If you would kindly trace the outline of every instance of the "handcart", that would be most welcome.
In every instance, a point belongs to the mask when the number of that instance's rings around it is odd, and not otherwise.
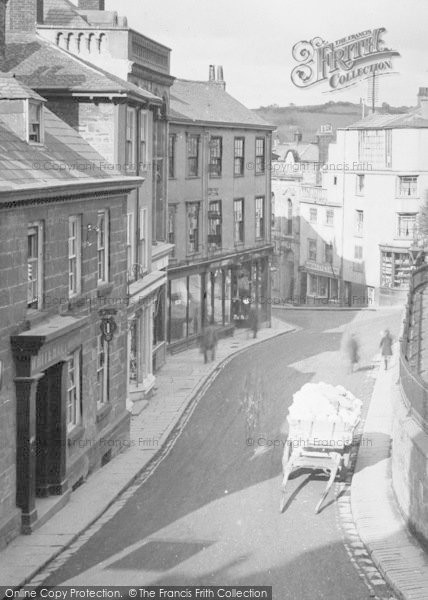
[[[338,474],[344,481],[349,464],[353,438],[358,421],[351,426],[340,420],[333,421],[329,420],[289,420],[289,433],[282,460],[283,470],[283,479],[281,489],[280,513],[282,513],[287,503],[285,489],[290,475],[293,470],[300,469],[321,470],[329,476],[325,490],[315,508],[315,513],[318,514],[324,501],[328,494]]]

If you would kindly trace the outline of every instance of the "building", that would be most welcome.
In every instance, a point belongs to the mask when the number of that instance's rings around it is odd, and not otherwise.
[[[252,303],[259,305],[262,321],[269,321],[270,313],[267,301],[270,295],[271,217],[271,192],[270,173],[267,162],[271,152],[271,134],[273,128],[229,95],[226,91],[221,66],[216,71],[211,65],[209,81],[194,81],[176,80],[171,90],[171,114],[169,144],[169,211],[168,230],[169,242],[175,244],[175,252],[168,273],[169,292],[168,315],[168,339],[171,349],[194,340],[205,323],[214,323],[226,329],[245,324]]]
[[[326,195],[321,186],[322,168],[327,157],[328,146],[334,136],[331,125],[322,125],[317,133],[316,142],[304,142],[300,133],[296,131],[294,142],[276,143],[273,150],[272,171],[273,214],[272,237],[275,247],[273,262],[272,293],[276,303],[292,303],[296,304],[332,301],[337,302],[337,284],[338,270],[332,262],[337,242],[333,229],[334,222],[339,222],[338,216],[333,214],[338,207],[328,203]]]
[[[115,168],[129,176],[140,175],[145,181],[128,196],[126,246],[128,265],[129,324],[128,357],[128,406],[147,397],[154,388],[156,370],[164,363],[166,352],[166,268],[172,247],[166,242],[168,91],[173,79],[169,74],[169,50],[129,29],[124,19],[119,19],[116,14],[103,10],[103,2],[81,2],[78,9],[65,0],[27,1],[27,11],[24,16],[17,0],[9,0],[7,22],[9,28],[7,70],[48,99],[48,107],[90,143],[102,157],[106,168]],[[150,52],[137,52],[135,44],[151,48]],[[129,72],[130,58],[134,69]]]
[[[409,249],[413,240],[417,214],[425,197],[428,186],[428,88],[420,88],[418,108],[407,114],[372,114],[351,126],[337,131],[337,142],[330,147],[328,164],[322,181],[330,203],[344,206],[343,221],[339,226],[343,232],[341,246],[338,253],[341,257],[340,279],[342,283],[341,297],[345,303],[354,305],[402,303],[407,295],[410,268]]]
[[[102,168],[104,160],[73,128],[49,110],[43,97],[11,76],[3,75],[0,79],[0,416],[0,545],[7,544],[20,530],[28,534],[64,504],[75,487],[81,484],[90,472],[106,463],[128,444],[130,415],[126,408],[126,374],[123,369],[127,346],[126,215],[128,194],[141,183],[141,178]]]

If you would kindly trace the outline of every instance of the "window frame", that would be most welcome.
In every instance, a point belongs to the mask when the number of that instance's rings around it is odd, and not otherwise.
[[[201,202],[186,202],[186,254],[189,255],[197,254],[200,250],[200,239],[201,213]],[[195,215],[193,216],[197,217],[197,227],[191,230],[190,227],[190,218],[191,216],[190,211],[192,208],[196,209]],[[196,238],[191,242],[191,231],[196,232]]]
[[[334,218],[335,214],[334,209],[330,208],[326,208],[325,217],[325,225],[330,226],[334,226]]]
[[[142,207],[139,211],[139,219],[138,242],[138,261],[143,271],[147,271],[148,267],[148,211],[147,207]]]
[[[29,144],[35,144],[40,145],[44,143],[44,126],[43,103],[32,99],[27,99],[27,129],[26,138]],[[38,115],[38,120],[34,121],[31,120],[31,107],[36,107]],[[31,130],[33,124],[38,126],[38,130],[37,139],[31,139],[31,136],[34,135]]]
[[[97,262],[98,266],[97,277],[98,286],[109,282],[109,271],[110,263],[109,256],[110,252],[109,217],[109,209],[104,209],[97,212],[97,218]],[[102,234],[101,223],[104,222],[104,244],[101,243]],[[103,277],[100,278],[100,264],[102,265],[102,269]],[[101,263],[100,261],[100,253],[104,252]]]
[[[363,196],[365,195],[365,174],[356,174],[356,195]]]
[[[176,152],[177,134],[170,132],[168,140],[168,175],[169,179],[176,179]]]
[[[236,198],[233,202],[233,210],[234,232],[234,244],[245,244],[245,211],[244,207],[245,205],[244,198]],[[237,203],[240,203],[240,211],[236,210]],[[241,217],[240,221],[236,219],[237,214],[240,214]]]
[[[418,212],[403,212],[399,211],[401,212],[397,212],[397,227],[396,234],[399,239],[404,239],[408,240],[410,239],[414,239],[414,235],[416,230],[417,222],[417,218]],[[401,233],[402,227],[401,223],[401,219],[407,217],[413,217],[413,226],[409,235],[404,235]]]
[[[266,213],[265,206],[265,196],[261,195],[255,197],[255,240],[264,240],[266,237],[266,233],[265,229],[266,225],[265,214]],[[258,201],[261,201],[261,206],[262,212],[261,216],[257,214],[258,210],[257,203],[258,205]]]
[[[309,210],[309,223],[317,224],[318,222],[318,208],[314,207],[310,207]]]
[[[149,149],[148,147],[150,138],[149,131],[149,110],[140,109],[139,112],[139,163],[140,169],[147,170],[148,164]]]
[[[317,262],[317,253],[318,255],[317,240],[314,238],[307,238],[308,244],[307,248],[308,254],[308,260],[312,262]],[[313,251],[312,255],[311,251]]]
[[[82,423],[82,400],[81,359],[82,353],[81,348],[76,348],[67,358],[67,407],[66,411],[67,429],[67,433],[69,433]],[[73,385],[70,385],[70,365],[72,361],[74,366],[73,370],[74,374],[73,381]],[[76,393],[70,403],[70,393],[74,390]]]
[[[255,175],[264,175],[266,172],[266,138],[259,136],[255,138]],[[258,143],[262,142],[262,150],[261,155],[258,148]]]
[[[234,177],[243,177],[245,174],[245,137],[241,136],[236,136],[238,137],[234,137],[234,166],[233,170],[234,174]],[[242,141],[242,150],[239,150],[240,154],[237,154],[237,142],[239,145]],[[237,169],[237,165],[239,165],[239,169]]]
[[[208,236],[207,240],[208,246],[217,249],[222,249],[222,200],[213,200],[208,202]],[[214,242],[210,241],[210,237],[218,238],[219,236],[219,241]],[[217,204],[218,210],[213,212],[212,208],[212,207]],[[212,213],[216,211],[217,216],[213,218]]]
[[[127,106],[126,111],[125,143],[125,171],[135,170],[136,160],[137,127],[137,110],[135,107]],[[129,118],[131,114],[133,118]]]
[[[333,265],[334,254],[334,250],[333,243],[324,241],[324,261],[326,264]]]
[[[36,250],[37,256],[32,260],[37,262],[37,270],[36,291],[37,293],[35,301],[29,303],[29,286],[27,290],[27,310],[41,310],[43,306],[44,276],[44,221],[37,221],[28,224],[27,229],[28,233],[26,238],[29,238],[30,229],[36,230],[37,239],[36,242]],[[29,274],[29,260],[28,243],[27,246],[27,268]],[[31,306],[31,304],[35,304],[36,301],[36,306]],[[27,283],[31,283],[29,279]]]
[[[397,183],[396,194],[397,198],[419,198],[418,191],[418,183],[419,175],[398,175],[397,178]],[[409,181],[409,193],[403,193],[406,189],[402,188],[403,180],[407,180],[414,180],[414,189],[412,192],[412,187]]]
[[[78,296],[82,290],[82,215],[70,215],[68,219],[68,296],[71,298]],[[70,250],[71,244],[70,245],[71,240],[75,240],[76,253],[72,254]],[[71,228],[73,223],[75,223],[76,229],[76,235],[71,237]],[[75,271],[72,271],[70,263],[73,260],[76,266]],[[75,285],[73,289],[71,286],[71,279],[72,275],[75,281]]]
[[[187,134],[186,139],[186,178],[200,178],[200,134]],[[189,152],[193,151],[191,147],[193,141],[195,144],[196,151],[193,155]],[[195,165],[195,172],[192,172],[191,165]],[[191,161],[196,161],[193,163],[189,162]]]
[[[364,211],[360,209],[355,209],[355,235],[357,236],[361,236],[361,238],[364,234]]]
[[[209,143],[209,178],[218,178],[222,177],[223,153],[223,140],[222,136],[211,136]],[[213,141],[219,142],[216,149],[213,145]],[[216,167],[216,169],[213,168]]]
[[[106,405],[109,401],[109,345],[107,340],[103,339],[102,333],[97,335],[97,362],[96,366],[97,378],[97,398],[96,402],[98,410]],[[100,356],[104,357],[103,363],[101,365]],[[100,373],[101,375],[101,388],[100,385]]]

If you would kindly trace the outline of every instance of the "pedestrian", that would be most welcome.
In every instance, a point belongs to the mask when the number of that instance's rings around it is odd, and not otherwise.
[[[381,353],[384,359],[384,367],[386,371],[388,368],[388,360],[392,355],[392,347],[393,339],[388,329],[386,329],[382,336],[380,343]]]
[[[202,332],[201,339],[201,350],[204,355],[204,363],[206,364],[208,361],[208,352],[212,353],[211,354],[211,361],[215,361],[215,354],[217,343],[217,332],[215,326],[211,324],[205,327]]]
[[[360,362],[359,349],[359,344],[355,333],[351,333],[346,345],[346,351],[348,356],[350,367],[350,372],[353,373],[354,371],[354,365],[356,365]]]
[[[253,333],[253,339],[257,337],[258,328],[259,324],[259,317],[258,312],[256,307],[252,306],[251,307],[249,313],[249,319],[248,317],[250,331],[251,330]]]

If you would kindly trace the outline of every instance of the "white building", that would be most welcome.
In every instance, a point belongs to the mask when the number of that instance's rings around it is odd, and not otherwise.
[[[416,217],[428,188],[428,88],[419,88],[419,107],[410,113],[390,115],[372,114],[351,126],[337,131],[337,142],[330,146],[328,164],[323,175],[323,183],[329,202],[344,207],[342,222],[335,224],[335,229],[339,231],[336,238],[341,240],[337,251],[340,258],[340,278],[343,286],[338,295],[348,304],[392,304],[402,302],[407,292],[410,263],[408,249],[412,243]]]

